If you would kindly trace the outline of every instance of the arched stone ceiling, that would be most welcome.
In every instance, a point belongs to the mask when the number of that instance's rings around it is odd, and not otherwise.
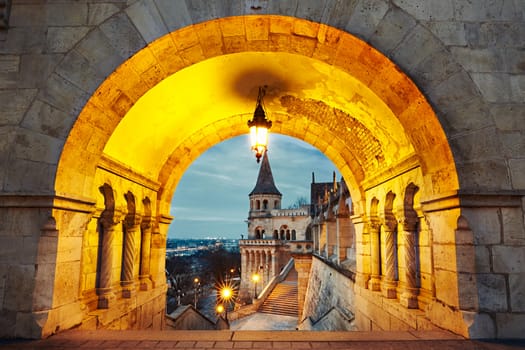
[[[57,171],[55,192],[91,198],[93,194],[94,171],[103,153],[135,170],[157,179],[161,185],[163,203],[168,202],[182,173],[191,162],[208,148],[223,140],[246,132],[246,122],[253,112],[258,85],[269,85],[265,102],[274,123],[272,131],[297,137],[317,147],[335,163],[351,188],[354,199],[361,198],[363,191],[360,182],[371,177],[373,173],[387,166],[391,176],[397,171],[391,166],[405,161],[405,157],[415,155],[407,162],[421,164],[429,194],[457,189],[457,177],[450,147],[439,122],[427,101],[411,80],[383,55],[364,42],[347,33],[328,26],[291,17],[271,16],[244,16],[223,18],[186,27],[157,39],[126,61],[103,82],[84,106],[66,142]]]
[[[248,120],[253,113],[258,87],[267,85],[267,94],[264,101],[267,112],[276,125],[290,123],[303,123],[304,134],[298,136],[303,139],[308,139],[310,134],[319,135],[322,131],[320,125],[327,125],[330,132],[338,134],[337,138],[345,143],[359,165],[359,169],[352,169],[357,174],[370,175],[412,155],[414,151],[408,140],[402,127],[386,104],[367,87],[344,71],[320,61],[300,55],[281,52],[271,53],[246,52],[215,57],[185,68],[162,81],[140,98],[121,121],[112,134],[103,150],[105,154],[126,164],[149,177],[157,179],[161,169],[175,149],[187,138],[197,138],[205,136],[202,129],[219,121],[238,116]],[[313,146],[321,146],[321,140],[311,140]],[[323,141],[329,145],[333,143],[334,136]],[[238,132],[247,133],[249,128],[245,127]]]

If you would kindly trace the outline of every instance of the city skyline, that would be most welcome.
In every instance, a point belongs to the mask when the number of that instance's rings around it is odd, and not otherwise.
[[[172,200],[171,215],[175,216],[168,232],[168,238],[199,238],[212,237],[237,238],[247,234],[247,226],[245,221],[248,217],[249,205],[248,195],[255,185],[259,169],[259,165],[250,149],[248,135],[242,135],[223,142],[209,149],[193,162],[184,174],[176,189]],[[304,142],[294,138],[277,134],[271,134],[269,140],[269,149],[268,154],[276,186],[283,195],[282,208],[292,205],[300,197],[310,198],[311,173],[315,173],[316,182],[331,182],[333,170],[340,179],[339,173],[331,161],[324,156],[319,150]]]

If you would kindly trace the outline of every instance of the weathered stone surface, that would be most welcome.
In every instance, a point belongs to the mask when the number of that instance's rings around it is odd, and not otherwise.
[[[474,243],[479,245],[498,244],[502,243],[501,220],[501,213],[499,209],[493,208],[467,208],[463,210],[463,214],[468,220],[469,224],[474,236]]]
[[[85,36],[90,29],[89,27],[50,27],[47,32],[46,39],[46,47],[48,52],[63,53],[69,51],[79,40]]]
[[[431,22],[426,22],[426,26],[433,34],[437,36],[444,45],[463,46],[467,45],[465,26],[464,22],[446,21],[429,21]]]
[[[482,21],[497,18],[501,20],[506,20],[519,19],[519,11],[516,11],[520,6],[519,2],[505,1],[497,1],[483,0],[476,3],[465,1],[455,1],[454,6],[454,15],[456,19],[463,21]]]
[[[155,0],[158,9],[161,16],[169,31],[173,31],[192,24],[193,23],[188,9],[185,1],[159,0]]]
[[[484,311],[506,311],[508,307],[507,302],[507,289],[505,275],[489,274],[478,274],[476,277],[478,287],[479,301],[479,308]]]
[[[514,132],[504,132],[500,133],[500,137],[502,144],[502,152],[504,156],[508,159],[516,158],[520,158],[521,155],[525,154],[525,139],[524,135],[525,135],[522,131],[518,131]]]
[[[359,0],[356,5],[348,22],[346,25],[345,29],[351,33],[365,40],[367,40],[372,35],[390,7],[390,6],[386,1],[368,0]]]
[[[447,0],[436,2],[423,2],[416,0],[394,0],[393,3],[399,7],[419,20],[429,20],[444,21],[453,19],[454,15],[454,0]]]
[[[87,25],[98,25],[111,16],[116,13],[120,10],[115,3],[88,3],[88,16]]]
[[[80,111],[88,99],[89,95],[85,91],[81,90],[77,87],[57,74],[55,72],[47,82],[45,89],[41,89],[39,93],[39,98],[57,108],[64,111],[76,111],[77,114]]]
[[[50,26],[79,26],[87,24],[88,10],[88,5],[85,3],[51,3],[46,6],[46,24]]]
[[[436,39],[434,35],[418,23],[392,52],[391,55],[392,59],[402,67],[404,71],[412,72],[414,68],[427,58],[431,56],[435,53],[443,50],[441,43]],[[416,56],[411,48],[412,48],[414,44],[418,47],[418,53]]]
[[[11,125],[15,125],[19,124],[27,110],[30,104],[36,93],[35,89],[25,89],[23,90],[0,90],[0,105],[3,106],[2,117],[4,117],[0,121],[0,126]]]
[[[509,274],[510,306],[511,310],[515,312],[525,312],[525,273],[520,273],[518,274]]]
[[[65,140],[74,121],[71,116],[64,112],[59,110],[48,104],[38,100],[35,100],[25,115],[21,125],[25,128],[32,130],[39,133],[48,135],[52,137]]]
[[[519,21],[513,22],[487,22],[480,25],[476,23],[470,23],[466,24],[467,38],[469,46],[476,47],[498,47],[502,48],[507,47],[522,47],[525,43],[525,28]]]
[[[0,41],[0,53],[14,54],[35,53],[40,53],[43,51],[45,44],[45,28],[41,27],[14,27],[9,29],[9,33],[5,41]]]
[[[154,2],[145,0],[135,3],[126,9],[126,12],[135,26],[141,34],[146,42],[150,42],[160,37],[168,32]]]
[[[416,22],[413,17],[409,16],[406,12],[394,7],[389,10],[377,27],[374,33],[370,38],[370,43],[375,47],[382,51],[383,53],[388,55],[406,36],[416,24]]]
[[[146,43],[127,16],[123,12],[112,17],[100,25],[101,30],[109,40],[110,45],[113,46],[122,58],[128,58],[146,45]]]
[[[511,274],[524,273],[525,271],[525,249],[521,246],[495,246],[492,248],[493,264],[495,273],[513,273]]]
[[[46,193],[48,194],[53,193],[54,182],[49,179],[49,176],[54,173],[55,166],[49,164],[45,164],[41,162],[36,162],[32,160],[18,159],[10,159],[9,164],[4,182],[4,190],[7,192],[27,192]]]
[[[459,164],[458,168],[464,176],[464,188],[481,190],[500,189],[508,190],[512,188],[509,177],[507,163],[503,160],[498,161],[494,160],[486,160],[473,163],[467,163]]]
[[[123,59],[119,52],[112,46],[109,39],[98,28],[93,30],[79,43],[75,49],[90,62],[92,66],[93,66],[105,76],[107,76],[117,68],[121,64]]]
[[[475,49],[463,47],[452,47],[451,52],[455,59],[469,72],[507,72],[505,53],[500,50],[483,48],[484,49]]]
[[[62,54],[26,54],[28,55],[21,55],[19,81],[19,87],[32,88],[42,88],[49,77],[60,62],[63,56]]]
[[[482,94],[488,102],[504,103],[509,102],[521,102],[521,100],[516,100],[517,97],[512,89],[511,78],[510,74],[500,73],[471,73],[472,78],[480,90]]]
[[[69,82],[89,93],[93,93],[99,85],[101,81],[103,81],[104,76],[96,68],[91,66],[89,61],[76,50],[72,50],[66,55],[57,68],[55,72]]]
[[[525,314],[519,313],[514,314],[504,313],[497,313],[496,316],[496,321],[498,332],[497,337],[503,339],[507,339],[511,338],[522,339],[523,337],[523,326],[525,323]]]
[[[495,104],[491,106],[490,111],[496,125],[499,130],[507,131],[518,130],[525,131],[525,105],[521,104]]]
[[[516,189],[521,189],[525,187],[525,178],[523,175],[525,172],[525,160],[521,159],[512,159],[510,160],[509,161],[510,174],[512,181],[512,187]]]

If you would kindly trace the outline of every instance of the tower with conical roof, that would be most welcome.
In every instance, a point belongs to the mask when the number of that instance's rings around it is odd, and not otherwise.
[[[265,239],[271,228],[271,220],[257,220],[255,219],[268,218],[272,216],[271,211],[277,209],[281,209],[281,203],[282,195],[276,186],[274,180],[268,157],[268,152],[265,152],[260,168],[256,184],[254,188],[249,194],[250,204],[250,210],[248,220],[248,239]]]

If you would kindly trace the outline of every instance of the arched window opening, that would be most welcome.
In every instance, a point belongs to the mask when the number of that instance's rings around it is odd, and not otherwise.
[[[263,200],[263,210],[267,210],[268,208],[268,200]]]

